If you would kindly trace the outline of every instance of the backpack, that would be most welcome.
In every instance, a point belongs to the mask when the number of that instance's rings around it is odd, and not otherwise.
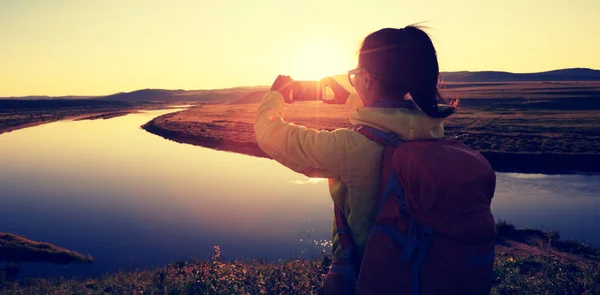
[[[495,253],[495,224],[491,209],[491,201],[495,190],[496,176],[489,162],[478,152],[453,139],[426,140],[403,142],[393,133],[387,133],[371,127],[359,125],[353,128],[368,138],[385,146],[382,162],[382,181],[378,212],[363,255],[357,254],[347,222],[340,208],[334,206],[336,226],[344,254],[343,265],[336,265],[329,271],[343,275],[346,294],[490,294],[493,280],[493,265]]]

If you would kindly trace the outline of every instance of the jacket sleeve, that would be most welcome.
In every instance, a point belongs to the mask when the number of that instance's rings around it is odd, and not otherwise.
[[[321,131],[285,122],[282,113],[283,96],[277,91],[269,91],[264,97],[258,109],[255,120],[254,129],[258,145],[270,157],[293,170],[311,177],[339,178],[345,165],[349,146],[348,142],[352,130],[340,129],[333,131]]]

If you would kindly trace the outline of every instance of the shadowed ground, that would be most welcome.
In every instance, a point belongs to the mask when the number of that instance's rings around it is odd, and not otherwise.
[[[80,263],[91,263],[93,259],[90,255],[86,256],[76,252],[47,243],[33,241],[13,234],[0,232],[0,260],[2,260],[13,263],[26,262],[49,262],[59,264],[66,264],[75,262]]]

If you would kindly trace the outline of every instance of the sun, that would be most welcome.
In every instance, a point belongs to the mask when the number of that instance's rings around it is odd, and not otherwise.
[[[319,80],[327,76],[335,75],[344,73],[353,66],[351,64],[356,62],[352,60],[352,52],[353,48],[344,48],[340,43],[336,43],[336,40],[325,36],[309,36],[311,37],[299,38],[290,44],[289,75],[295,80]]]

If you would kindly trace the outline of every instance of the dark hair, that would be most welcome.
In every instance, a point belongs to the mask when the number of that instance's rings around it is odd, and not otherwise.
[[[408,26],[401,29],[385,28],[372,33],[365,38],[360,50],[359,67],[365,68],[381,79],[381,93],[390,99],[403,99],[408,92],[419,108],[429,116],[435,118],[444,118],[454,113],[456,107],[452,106],[441,110],[438,107],[438,102],[445,102],[438,90],[438,83],[439,69],[436,52],[432,42],[427,33],[415,26]]]

